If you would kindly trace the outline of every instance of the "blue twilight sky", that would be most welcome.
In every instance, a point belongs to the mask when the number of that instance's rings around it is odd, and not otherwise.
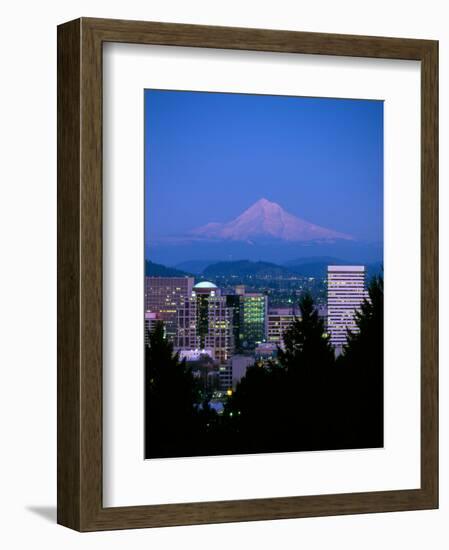
[[[383,101],[336,99],[154,90],[145,90],[145,194],[146,240],[178,234],[213,221],[222,222],[231,220],[262,197],[277,202],[286,210],[308,221],[351,235],[362,241],[383,241]]]

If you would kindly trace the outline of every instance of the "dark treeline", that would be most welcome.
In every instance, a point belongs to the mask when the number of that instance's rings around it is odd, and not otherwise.
[[[369,299],[365,300],[356,317],[359,332],[350,333],[343,352],[337,359],[310,295],[304,294],[300,300],[301,318],[297,318],[284,335],[285,349],[278,351],[278,360],[262,366],[255,365],[248,368],[246,374],[227,403],[223,414],[219,415],[204,401],[188,366],[173,352],[173,345],[164,339],[162,326],[158,325],[150,337],[150,344],[146,353],[145,446],[146,458],[205,455],[299,451],[382,447],[383,443],[383,279],[376,276],[369,285]]]

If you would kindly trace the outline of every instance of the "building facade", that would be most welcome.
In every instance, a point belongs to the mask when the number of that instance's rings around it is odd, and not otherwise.
[[[150,311],[146,311],[144,318],[144,324],[145,332],[144,337],[145,345],[149,345],[149,334],[153,331],[155,327],[157,322],[161,321],[161,320],[158,314]],[[164,327],[164,335],[165,333],[165,325]]]
[[[178,314],[176,345],[177,349],[211,349],[217,362],[224,365],[230,358],[234,350],[234,339],[232,319],[234,311],[227,304],[226,296],[221,295],[220,290],[213,283],[201,282],[193,287],[190,297],[183,300],[179,307]]]
[[[254,350],[257,345],[266,341],[267,337],[267,317],[268,301],[267,296],[261,293],[248,293],[239,288],[240,309],[239,314],[239,341],[238,348],[245,351]]]
[[[178,310],[182,302],[191,295],[193,287],[194,281],[193,277],[154,277],[145,277],[145,311],[157,314],[159,319],[163,321],[165,326],[166,336],[169,340],[174,342],[177,334]]]
[[[226,296],[221,294],[220,289],[212,283],[204,281],[194,286],[190,296],[182,301],[178,310],[177,335],[175,343],[178,350],[190,349],[195,350],[209,349],[219,367],[219,387],[225,392],[232,387],[232,367],[231,358],[234,352],[234,339],[233,318],[235,313],[233,307],[229,305]]]
[[[276,344],[280,346],[283,345],[283,336],[285,332],[290,326],[294,322],[295,318],[300,318],[300,312],[292,308],[277,308],[268,310],[267,333],[267,342]]]
[[[328,318],[327,329],[330,336],[330,340],[332,344],[336,349],[336,353],[340,353],[347,340],[347,331],[355,332],[359,329],[356,324],[355,314],[359,309],[364,299],[368,297],[365,285],[365,266],[359,265],[352,266],[328,266],[327,285],[327,307]]]

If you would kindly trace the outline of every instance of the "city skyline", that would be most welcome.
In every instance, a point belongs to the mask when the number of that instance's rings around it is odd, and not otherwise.
[[[158,321],[164,324],[164,337],[172,342],[176,352],[196,352],[207,350],[218,363],[226,365],[234,354],[252,354],[261,344],[276,344],[272,351],[283,344],[284,334],[301,314],[298,304],[291,299],[281,306],[271,304],[268,292],[258,292],[241,284],[224,283],[221,287],[210,281],[190,276],[179,277],[145,276],[145,330],[151,332]],[[325,300],[316,302],[315,309],[324,321],[323,329],[338,356],[346,345],[348,332],[358,333],[356,315],[365,300],[370,300],[367,288],[366,267],[362,265],[328,265],[327,270]],[[301,292],[310,293],[307,288]],[[189,358],[189,353],[184,357]]]

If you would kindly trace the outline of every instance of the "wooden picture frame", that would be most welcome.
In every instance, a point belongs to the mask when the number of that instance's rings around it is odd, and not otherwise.
[[[352,36],[287,31],[216,27],[148,22],[82,18],[58,26],[58,478],[58,523],[80,531],[88,531],[289,518],[438,508],[438,345],[437,341],[438,275],[437,253],[438,241],[437,189],[438,179],[438,43],[430,40]],[[104,508],[102,500],[102,46],[104,42],[114,42],[325,55],[412,60],[421,62],[421,321],[421,489],[209,502]]]

